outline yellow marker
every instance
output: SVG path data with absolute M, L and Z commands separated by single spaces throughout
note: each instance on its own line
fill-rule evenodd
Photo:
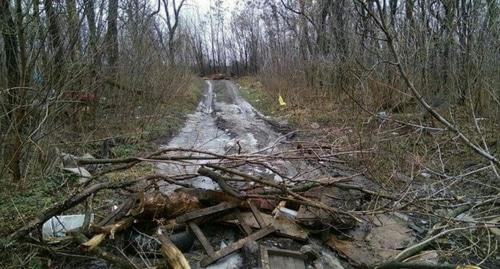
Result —
M 460 266 L 457 266 L 456 269 L 482 269 L 478 266 L 470 265 L 464 265 Z
M 278 101 L 280 106 L 286 106 L 286 102 L 285 104 L 283 97 L 280 95 L 279 94 Z

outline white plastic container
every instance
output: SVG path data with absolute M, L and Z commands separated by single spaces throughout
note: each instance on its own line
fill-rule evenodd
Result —
M 44 239 L 47 239 L 55 237 L 61 237 L 65 236 L 68 231 L 80 228 L 83 224 L 85 217 L 84 213 L 77 215 L 67 215 L 55 216 L 50 219 L 43 224 L 42 229 L 42 234 Z M 90 222 L 94 221 L 93 220 L 94 216 L 92 213 L 90 217 Z

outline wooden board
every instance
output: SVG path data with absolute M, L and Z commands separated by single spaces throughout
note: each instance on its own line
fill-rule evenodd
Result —
M 213 248 L 206 237 L 197 224 L 193 222 L 189 222 L 189 226 L 191 230 L 195 235 L 202 245 L 208 255 L 210 256 L 214 255 L 214 251 L 215 252 Z
M 250 235 L 252 233 L 252 229 L 248 226 L 245 220 L 241 214 L 241 212 L 237 207 L 234 211 L 237 216 L 239 223 L 242 228 L 246 234 L 246 235 Z
M 297 240 L 302 241 L 306 241 L 309 235 L 309 231 L 303 228 L 292 220 L 289 219 L 283 216 L 278 216 L 275 220 L 271 215 L 260 213 L 265 222 L 273 225 L 277 230 L 277 234 Z M 238 219 L 242 218 L 242 221 L 252 228 L 259 228 L 260 226 L 251 212 L 241 212 Z M 227 221 L 231 223 L 234 223 L 234 221 Z M 241 219 L 239 222 L 241 223 Z
M 249 199 L 248 202 L 247 202 L 256 220 L 260 227 L 261 228 L 263 228 L 267 226 L 267 224 L 266 222 L 261 215 L 261 213 L 256 207 Z
M 307 257 L 299 252 L 281 249 L 270 248 L 260 245 L 261 261 L 261 265 L 262 269 L 306 269 L 306 262 Z
M 201 266 L 205 267 L 214 262 L 238 250 L 244 246 L 248 242 L 257 240 L 270 234 L 276 230 L 273 226 L 268 226 L 244 238 L 232 243 L 228 246 L 215 252 L 213 255 L 210 255 L 202 259 L 200 263 Z
M 179 223 L 183 223 L 205 216 L 224 211 L 238 207 L 237 206 L 237 204 L 224 202 L 217 205 L 205 208 L 191 212 L 187 213 L 176 218 L 176 222 Z

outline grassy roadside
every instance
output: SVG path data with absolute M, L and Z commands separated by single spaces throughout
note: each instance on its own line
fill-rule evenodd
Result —
M 280 94 L 264 87 L 264 86 L 256 77 L 245 76 L 236 81 L 241 87 L 240 92 L 244 98 L 260 111 L 266 115 L 276 117 L 282 119 L 286 119 L 291 126 L 295 128 L 309 128 L 317 126 L 327 126 L 338 125 L 338 117 L 334 116 L 343 108 L 338 106 L 335 103 L 327 102 L 320 98 L 309 98 L 309 96 L 294 96 L 284 94 L 281 95 L 287 105 L 281 107 L 278 100 Z
M 19 227 L 51 206 L 68 196 L 78 180 L 76 176 L 62 172 L 56 165 L 51 171 L 35 171 L 21 184 L 12 183 L 9 179 L 0 178 L 0 239 L 5 237 Z M 107 129 L 107 131 L 115 134 L 115 145 L 112 149 L 112 156 L 117 158 L 136 155 L 140 153 L 154 150 L 159 144 L 166 143 L 183 125 L 187 114 L 195 110 L 203 92 L 204 82 L 197 77 L 193 77 L 188 89 L 165 101 L 157 110 L 161 116 L 155 119 L 142 122 L 138 120 L 118 129 Z M 14 247 L 14 251 L 3 251 L 0 255 L 0 268 L 42 268 L 41 264 L 48 264 L 35 258 L 40 250 L 34 247 L 24 245 Z M 87 142 L 75 143 L 56 143 L 62 152 L 68 152 L 76 155 L 87 153 L 99 157 L 102 144 L 101 138 L 95 136 Z M 145 174 L 154 172 L 155 167 L 150 164 L 141 164 L 124 172 L 117 172 L 106 175 L 111 180 L 139 177 Z M 116 194 L 104 192 L 93 199 L 109 199 Z M 75 208 L 67 214 L 84 212 L 84 208 Z
M 403 174 L 420 176 L 419 173 L 426 173 L 429 168 L 447 175 L 460 174 L 473 168 L 488 164 L 455 137 L 453 133 L 447 131 L 431 132 L 415 127 L 377 118 L 363 111 L 350 100 L 337 96 L 333 99 L 308 96 L 306 91 L 296 95 L 283 96 L 288 104 L 280 109 L 277 99 L 278 94 L 267 88 L 255 77 L 243 77 L 237 81 L 241 86 L 241 93 L 249 102 L 265 114 L 286 119 L 295 128 L 305 130 L 307 138 L 316 140 L 321 143 L 333 144 L 338 151 L 346 151 L 355 150 L 363 153 L 345 157 L 351 167 L 367 171 L 371 178 L 382 185 L 386 185 L 391 188 L 398 188 L 401 183 L 399 176 Z M 457 108 L 453 115 L 466 135 L 475 139 L 476 143 L 480 143 L 480 139 L 474 136 L 475 128 L 471 123 L 467 121 L 468 112 L 467 107 Z M 500 150 L 497 130 L 498 126 L 483 125 L 482 134 L 492 153 L 498 155 Z M 418 124 L 434 126 L 434 121 L 426 122 L 421 120 L 417 114 L 392 114 L 391 116 L 404 122 L 414 122 Z M 478 176 L 483 181 L 495 183 L 494 175 L 490 172 Z M 465 195 L 470 190 L 457 188 Z M 478 187 L 477 194 L 482 193 Z
M 249 102 L 258 110 L 266 115 L 273 116 L 285 116 L 285 111 L 280 108 L 277 97 L 269 92 L 267 92 L 261 83 L 253 77 L 246 76 L 237 80 L 237 82 L 240 86 L 240 92 L 243 98 Z

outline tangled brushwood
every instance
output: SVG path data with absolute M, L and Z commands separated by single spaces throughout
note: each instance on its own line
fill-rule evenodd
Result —
M 227 262 L 236 251 L 244 252 L 240 267 L 276 268 L 272 264 L 290 257 L 297 266 L 313 265 L 317 268 L 349 268 L 353 267 L 386 268 L 457 268 L 461 265 L 480 264 L 492 269 L 497 266 L 500 215 L 498 190 L 480 197 L 455 196 L 452 184 L 443 188 L 436 188 L 423 177 L 406 180 L 400 189 L 388 192 L 361 173 L 352 171 L 344 166 L 341 156 L 353 156 L 362 153 L 358 150 L 339 151 L 332 145 L 318 142 L 300 143 L 289 142 L 285 135 L 272 145 L 257 152 L 238 154 L 238 149 L 233 149 L 224 154 L 181 148 L 165 148 L 152 153 L 132 157 L 113 159 L 99 159 L 72 156 L 65 164 L 67 170 L 81 177 L 80 182 L 72 187 L 73 191 L 65 200 L 55 204 L 11 234 L 2 246 L 7 249 L 24 244 L 29 244 L 47 252 L 49 257 L 60 264 L 75 264 L 63 257 L 79 257 L 81 261 L 90 263 L 89 258 L 114 265 L 120 268 L 189 268 Z M 159 173 L 128 178 L 123 171 L 132 170 L 145 163 L 163 167 Z M 202 182 L 211 182 L 213 188 L 199 187 Z M 487 168 L 481 168 L 467 174 L 487 172 Z M 455 183 L 466 175 L 461 175 L 449 180 Z M 233 230 L 230 240 L 223 235 Z M 465 250 L 470 255 L 456 256 Z

